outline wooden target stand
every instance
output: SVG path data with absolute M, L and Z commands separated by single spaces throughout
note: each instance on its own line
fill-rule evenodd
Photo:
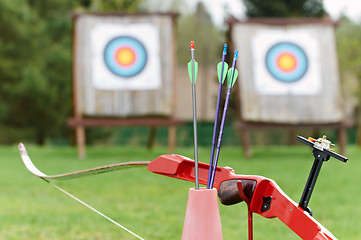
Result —
M 346 130 L 354 125 L 354 122 L 351 120 L 347 120 L 339 122 L 333 123 L 300 123 L 296 124 L 286 123 L 257 122 L 249 121 L 245 121 L 242 117 L 240 94 L 239 90 L 239 86 L 237 84 L 233 87 L 235 88 L 236 104 L 237 112 L 239 120 L 233 123 L 233 128 L 240 132 L 240 138 L 241 146 L 243 149 L 244 155 L 247 159 L 252 157 L 251 142 L 250 132 L 255 129 L 260 130 L 273 130 L 275 129 L 280 130 L 293 131 L 303 129 L 311 129 L 315 130 L 324 129 L 337 129 L 339 151 L 342 155 L 346 155 L 347 138 L 347 134 Z M 296 134 L 295 137 L 296 140 Z
M 296 124 L 276 123 L 254 122 L 248 122 L 240 120 L 240 121 L 234 123 L 234 128 L 240 132 L 241 138 L 241 142 L 245 157 L 249 158 L 252 157 L 251 145 L 250 134 L 251 129 L 266 129 L 289 130 L 295 130 L 308 128 L 311 129 L 336 129 L 338 134 L 338 143 L 340 150 L 341 154 L 346 154 L 347 136 L 346 129 L 353 126 L 353 121 L 347 121 L 335 123 L 308 123 Z
M 240 132 L 240 140 L 243 151 L 246 158 L 252 158 L 251 141 L 250 132 L 255 129 L 260 130 L 274 130 L 274 129 L 286 131 L 293 131 L 303 129 L 311 129 L 315 130 L 326 129 L 336 129 L 337 131 L 338 145 L 340 149 L 339 151 L 342 155 L 346 155 L 347 137 L 347 128 L 354 126 L 354 120 L 348 120 L 332 123 L 300 123 L 296 124 L 288 123 L 257 122 L 249 121 L 245 121 L 242 116 L 242 113 L 239 87 L 237 84 L 234 86 L 235 90 L 236 104 L 237 112 L 239 120 L 233 123 L 233 128 Z
M 352 120 L 347 120 L 339 122 L 333 123 L 300 123 L 296 124 L 286 123 L 257 122 L 246 121 L 242 118 L 240 96 L 239 87 L 236 83 L 235 87 L 235 91 L 237 112 L 239 120 L 233 123 L 233 128 L 240 132 L 240 137 L 241 147 L 243 148 L 244 156 L 248 158 L 252 158 L 251 141 L 250 132 L 255 129 L 260 130 L 274 130 L 274 129 L 286 131 L 293 131 L 303 129 L 311 129 L 315 130 L 324 129 L 336 129 L 337 131 L 338 145 L 340 150 L 339 151 L 342 155 L 346 155 L 347 137 L 347 128 L 353 127 L 354 123 Z
M 168 149 L 170 153 L 173 153 L 175 148 L 176 142 L 176 126 L 183 124 L 185 122 L 171 118 L 108 118 L 87 118 L 79 116 L 68 119 L 67 123 L 71 127 L 75 129 L 75 134 L 76 142 L 78 150 L 78 157 L 83 159 L 86 155 L 86 145 L 85 128 L 98 127 L 114 127 L 118 126 L 122 127 L 135 126 L 150 126 L 150 132 L 148 140 L 148 148 L 152 148 L 154 145 L 156 133 L 157 128 L 163 126 L 168 126 Z
M 168 147 L 169 153 L 173 153 L 176 145 L 176 127 L 185 123 L 175 117 L 176 111 L 175 107 L 176 105 L 176 69 L 177 65 L 176 58 L 176 41 L 174 32 L 175 30 L 175 20 L 179 15 L 176 13 L 139 13 L 135 14 L 119 13 L 104 14 L 102 13 L 96 13 L 94 14 L 75 14 L 72 16 L 74 20 L 73 25 L 73 79 L 72 83 L 73 97 L 73 116 L 67 120 L 67 125 L 75 130 L 75 139 L 78 150 L 78 157 L 83 159 L 86 155 L 86 136 L 85 129 L 97 127 L 139 127 L 141 126 L 150 127 L 148 142 L 148 149 L 154 146 L 157 128 L 167 126 L 168 128 Z M 160 39 L 161 43 L 169 45 L 169 51 L 171 55 L 172 62 L 170 63 L 172 70 L 170 70 L 170 76 L 166 76 L 172 80 L 171 88 L 166 90 L 173 92 L 169 100 L 170 112 L 165 114 L 161 114 L 157 116 L 144 115 L 133 117 L 110 116 L 104 117 L 96 115 L 89 116 L 84 113 L 79 104 L 82 100 L 79 99 L 80 92 L 79 79 L 81 74 L 84 78 L 84 70 L 78 68 L 80 55 L 77 50 L 81 43 L 80 38 L 85 39 L 76 30 L 76 20 L 81 16 L 94 17 L 125 17 L 130 19 L 125 20 L 131 22 L 136 18 L 149 18 L 150 22 L 161 25 L 167 22 L 164 18 L 169 18 L 171 23 L 171 28 L 167 25 L 171 35 L 168 39 Z M 82 54 L 88 54 L 84 50 Z M 90 63 L 82 63 L 84 66 Z M 164 33 L 162 37 L 166 36 Z M 160 19 L 154 19 L 158 17 Z
M 306 119 L 302 119 L 298 124 L 293 121 L 287 122 L 287 120 L 281 122 L 277 122 L 257 120 L 247 120 L 243 116 L 240 87 L 237 83 L 235 87 L 236 97 L 236 102 L 239 120 L 232 125 L 240 134 L 241 147 L 243 148 L 245 157 L 252 157 L 251 146 L 251 139 L 250 134 L 251 130 L 263 130 L 272 129 L 294 131 L 304 129 L 310 129 L 318 131 L 325 129 L 336 129 L 338 136 L 338 144 L 341 154 L 345 154 L 347 142 L 347 135 L 346 130 L 354 124 L 352 120 L 344 119 L 327 121 L 327 114 L 331 114 L 334 112 L 322 113 L 322 121 L 318 122 L 316 117 L 308 122 Z M 233 18 L 229 19 L 227 22 L 230 28 L 227 38 L 231 44 L 231 48 L 235 48 L 237 44 L 234 41 L 233 34 L 236 30 L 234 25 L 239 24 L 243 26 L 257 26 L 252 29 L 257 29 L 259 31 L 272 29 L 277 26 L 326 26 L 337 26 L 339 22 L 333 22 L 332 19 L 326 17 L 322 19 L 295 19 L 273 18 L 251 18 L 241 22 Z M 238 37 L 242 39 L 244 44 L 250 44 L 250 38 L 244 30 L 240 31 L 238 27 Z M 328 61 L 329 66 L 337 68 L 337 62 Z M 326 44 L 325 36 L 331 36 L 326 34 L 318 40 Z M 249 29 L 248 30 L 249 35 L 256 34 Z M 336 71 L 331 77 L 333 77 L 333 82 L 337 73 Z M 249 49 L 246 49 L 245 54 L 249 54 Z M 243 72 L 245 72 L 245 67 L 243 65 Z M 330 81 L 330 73 L 327 77 Z M 330 94 L 326 89 L 322 90 Z M 246 78 L 251 76 L 245 74 Z M 323 33 L 327 33 L 326 29 Z M 256 91 L 253 88 L 252 91 Z M 263 27 L 265 25 L 268 27 Z M 243 64 L 240 63 L 239 66 Z M 238 44 L 239 49 L 239 41 Z

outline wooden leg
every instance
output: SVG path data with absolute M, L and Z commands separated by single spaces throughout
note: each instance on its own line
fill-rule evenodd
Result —
M 319 128 L 313 128 L 312 133 L 311 137 L 312 135 L 312 137 L 317 139 L 323 136 L 323 133 L 322 135 Z
M 291 145 L 296 145 L 297 141 L 296 138 L 297 134 L 297 130 L 295 128 L 291 128 L 288 132 L 288 144 Z
M 155 140 L 157 129 L 157 127 L 153 126 L 150 127 L 150 131 L 149 135 L 147 148 L 150 149 L 152 149 L 154 146 Z
M 356 146 L 360 147 L 361 145 L 361 122 L 359 122 L 358 125 L 357 129 L 356 142 Z
M 347 137 L 346 128 L 344 126 L 340 126 L 338 132 L 338 140 L 340 147 L 340 153 L 341 155 L 345 155 L 346 153 Z
M 84 159 L 86 155 L 85 144 L 85 128 L 82 126 L 78 126 L 75 128 L 76 140 L 77 147 L 78 153 L 78 158 L 83 159 Z
M 244 153 L 244 155 L 246 158 L 250 158 L 252 157 L 252 153 L 250 147 L 250 138 L 248 129 L 244 128 L 240 130 L 241 136 L 241 140 Z
M 170 154 L 174 153 L 176 140 L 176 126 L 169 126 L 168 129 L 168 148 L 169 154 Z

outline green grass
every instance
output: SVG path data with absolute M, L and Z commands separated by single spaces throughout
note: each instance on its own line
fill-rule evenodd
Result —
M 56 239 L 136 239 L 129 234 L 81 205 L 43 181 L 31 175 L 25 168 L 19 156 L 16 146 L 0 147 L 0 239 L 25 239 L 29 240 Z M 64 181 L 53 181 L 58 185 L 122 224 L 145 239 L 180 239 L 182 230 L 188 195 L 188 190 L 195 184 L 158 175 L 149 172 L 144 168 L 136 168 L 122 171 Z M 361 165 L 361 150 L 351 146 L 348 150 L 349 163 L 345 164 L 333 159 L 324 164 L 309 205 L 313 210 L 315 218 L 340 239 L 356 240 L 361 239 L 361 230 L 359 220 L 361 216 L 361 190 L 359 186 Z M 237 174 L 250 174 L 261 175 L 275 180 L 278 184 L 294 201 L 298 202 L 313 162 L 310 148 L 302 145 L 297 146 L 267 147 L 254 147 L 254 159 L 244 159 L 240 147 L 222 147 L 219 166 L 232 166 Z M 120 162 L 142 160 L 151 160 L 167 152 L 166 148 L 156 148 L 150 152 L 144 148 L 120 147 L 88 147 L 86 160 L 77 160 L 75 148 L 65 147 L 39 147 L 31 145 L 26 147 L 30 156 L 39 169 L 48 174 L 55 174 L 108 164 Z M 221 218 L 224 239 L 247 239 L 247 216 L 245 203 L 231 206 L 220 205 Z M 277 219 L 265 219 L 256 215 L 254 221 L 254 239 L 300 239 Z M 209 148 L 201 148 L 199 152 L 200 161 L 209 162 Z M 193 157 L 192 148 L 177 148 L 177 154 Z

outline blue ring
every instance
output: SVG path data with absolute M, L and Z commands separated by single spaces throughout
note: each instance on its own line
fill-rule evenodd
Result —
M 106 65 L 110 71 L 116 75 L 121 77 L 128 78 L 132 77 L 140 73 L 144 69 L 147 62 L 147 53 L 145 48 L 143 44 L 138 40 L 132 37 L 126 36 L 120 36 L 122 37 L 117 37 L 111 40 L 106 46 L 104 52 L 104 60 Z M 118 49 L 123 47 L 132 48 L 136 55 L 136 60 L 131 66 L 127 67 L 123 67 L 116 62 L 115 61 L 115 54 Z
M 306 73 L 308 68 L 308 59 L 305 53 L 302 48 L 297 45 L 293 43 L 287 42 L 281 42 L 272 46 L 268 51 L 266 55 L 265 61 L 266 67 L 271 76 L 280 81 L 285 82 L 291 83 L 297 81 L 303 77 Z M 277 58 L 279 54 L 286 51 L 292 53 L 296 57 L 297 61 L 297 68 L 292 71 L 288 73 L 282 71 L 278 68 L 277 63 Z

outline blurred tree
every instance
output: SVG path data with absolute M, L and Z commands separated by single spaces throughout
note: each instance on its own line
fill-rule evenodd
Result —
M 178 64 L 185 65 L 190 61 L 190 42 L 194 40 L 196 48 L 196 58 L 199 63 L 204 64 L 216 63 L 218 62 L 223 49 L 223 42 L 225 38 L 225 32 L 214 24 L 212 21 L 211 16 L 208 12 L 203 2 L 198 2 L 194 12 L 190 12 L 191 7 L 188 2 L 181 0 L 170 0 L 165 2 L 164 0 L 148 0 L 144 3 L 144 7 L 153 11 L 172 12 L 181 12 L 180 16 L 177 20 L 176 31 L 177 56 Z
M 336 30 L 336 34 L 337 46 L 340 70 L 340 75 L 343 89 L 344 93 L 345 105 L 345 109 L 348 113 L 349 116 L 354 116 L 354 110 L 356 110 L 356 117 L 360 123 L 359 124 L 358 132 L 356 141 L 358 146 L 361 146 L 361 103 L 361 88 L 360 90 L 361 82 L 361 25 L 359 22 L 358 24 L 354 22 L 345 16 L 340 19 L 341 23 L 340 25 Z
M 246 7 L 246 16 L 251 17 L 323 17 L 325 13 L 323 6 L 323 1 L 321 0 L 275 0 L 271 1 L 267 0 L 243 0 L 244 4 Z
M 196 57 L 198 62 L 204 64 L 216 64 L 220 59 L 223 50 L 224 32 L 215 26 L 213 23 L 210 15 L 207 11 L 203 3 L 199 2 L 197 5 L 196 10 L 193 14 L 186 14 L 180 18 L 177 27 L 177 51 L 178 61 L 181 65 L 190 62 L 190 41 L 194 41 L 197 53 Z M 189 50 L 189 51 L 184 51 L 185 49 Z
M 65 125 L 65 119 L 69 114 L 70 110 L 71 64 L 71 22 L 67 15 L 73 4 L 71 0 L 65 1 L 60 0 L 48 1 L 31 0 L 27 1 L 11 0 L 0 1 L 0 59 L 0 78 L 2 83 L 0 87 L 0 98 L 3 109 L 0 121 L 4 135 L 2 140 L 6 142 L 16 140 L 7 134 L 8 129 L 12 135 L 19 130 L 18 136 L 23 131 L 31 132 L 32 137 L 38 144 L 43 144 L 47 136 L 62 135 L 61 130 Z
M 199 64 L 199 75 L 202 75 L 205 79 L 209 79 L 214 75 L 208 71 L 208 66 L 214 66 L 214 70 L 216 71 L 216 65 L 221 59 L 223 48 L 224 32 L 215 26 L 203 3 L 199 2 L 196 7 L 196 11 L 192 14 L 187 14 L 181 17 L 179 20 L 177 28 L 177 52 L 178 62 L 180 65 L 187 66 L 187 64 L 190 60 L 190 42 L 194 40 L 195 44 L 196 59 Z M 207 101 L 207 94 L 210 91 L 209 84 L 204 84 L 199 90 L 203 99 L 200 101 L 204 103 Z M 201 115 L 205 116 L 207 109 L 202 107 L 198 110 Z M 211 80 L 217 81 L 216 77 Z
M 83 3 L 87 3 L 87 4 L 90 8 L 91 11 L 104 12 L 125 11 L 131 13 L 141 10 L 141 4 L 145 1 L 141 0 L 82 0 Z
M 19 136 L 27 136 L 28 140 L 35 141 L 39 144 L 43 144 L 48 137 L 68 137 L 69 133 L 66 123 L 66 119 L 71 113 L 71 89 L 72 83 L 71 79 L 72 21 L 69 17 L 69 13 L 74 10 L 88 11 L 96 6 L 102 11 L 135 11 L 138 5 L 142 0 L 133 1 L 129 0 L 50 0 L 0 0 L 0 133 L 0 143 L 11 143 L 19 141 Z

